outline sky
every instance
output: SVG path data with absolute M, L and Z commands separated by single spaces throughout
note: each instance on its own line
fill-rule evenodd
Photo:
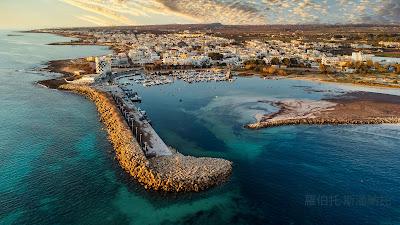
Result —
M 326 24 L 365 23 L 400 24 L 400 0 L 247 0 L 133 0 L 0 0 L 0 29 L 15 29 L 65 27 L 96 26 L 128 25 L 166 24 L 179 23 L 212 23 L 216 22 L 226 24 L 307 24 L 322 23 Z

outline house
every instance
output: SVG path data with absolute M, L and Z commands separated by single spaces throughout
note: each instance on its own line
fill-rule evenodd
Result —
M 96 57 L 95 59 L 96 69 L 96 73 L 102 75 L 106 75 L 110 73 L 111 73 L 111 58 L 108 56 L 102 56 L 100 57 Z
M 124 53 L 120 53 L 116 55 L 112 55 L 111 58 L 111 66 L 114 67 L 128 67 L 129 65 L 128 58 L 126 54 Z
M 353 52 L 351 57 L 352 61 L 358 62 L 356 61 L 364 62 L 372 59 L 373 55 L 369 54 L 365 54 L 360 51 L 361 52 Z

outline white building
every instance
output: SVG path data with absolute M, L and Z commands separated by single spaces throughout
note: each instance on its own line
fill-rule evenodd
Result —
M 321 59 L 321 63 L 324 65 L 337 65 L 335 64 L 339 63 L 340 59 L 339 57 L 329 57 L 324 54 Z
M 105 75 L 109 73 L 111 73 L 111 58 L 108 56 L 102 56 L 100 57 L 96 57 L 95 59 L 96 69 L 96 73 L 101 75 Z
M 242 64 L 242 62 L 239 57 L 230 57 L 228 58 L 224 58 L 222 61 L 222 63 L 224 63 L 228 65 L 239 66 L 243 65 Z
M 204 56 L 200 55 L 198 56 L 191 56 L 190 59 L 189 59 L 192 65 L 197 66 L 209 65 L 211 61 L 211 60 L 208 56 Z
M 400 48 L 400 42 L 390 42 L 380 41 L 379 44 L 385 47 L 396 48 Z
M 358 61 L 362 62 L 366 61 L 371 60 L 373 55 L 368 54 L 364 54 L 361 52 L 353 52 L 351 58 L 351 60 L 356 62 Z
M 125 67 L 129 66 L 128 58 L 126 54 L 124 53 L 120 53 L 117 55 L 113 55 L 111 58 L 111 63 L 112 67 Z
M 149 63 L 153 63 L 159 60 L 160 60 L 160 56 L 154 51 L 147 49 L 143 48 L 141 49 L 134 49 L 130 50 L 128 54 L 130 58 L 134 64 L 139 64 L 143 65 Z
M 351 47 L 354 49 L 370 49 L 374 47 L 372 45 L 364 44 L 353 43 L 352 45 L 351 43 Z
M 144 58 L 144 51 L 141 49 L 135 50 L 137 49 L 131 49 L 128 54 L 128 55 L 131 59 L 133 63 L 137 63 Z

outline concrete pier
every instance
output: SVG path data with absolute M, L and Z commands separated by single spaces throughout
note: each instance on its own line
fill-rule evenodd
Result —
M 165 156 L 172 155 L 172 151 L 159 136 L 145 117 L 138 109 L 132 101 L 126 95 L 122 89 L 117 86 L 111 86 L 110 91 L 112 95 L 114 100 L 125 119 L 127 123 L 130 127 L 134 136 L 141 146 L 146 156 L 150 157 L 161 156 Z

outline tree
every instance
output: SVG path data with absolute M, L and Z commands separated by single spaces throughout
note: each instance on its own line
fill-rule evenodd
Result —
M 223 55 L 219 53 L 213 52 L 209 53 L 208 52 L 208 57 L 209 57 L 213 60 L 219 60 L 223 59 Z
M 360 69 L 362 65 L 362 62 L 358 61 L 354 63 L 354 68 L 356 69 Z
M 374 66 L 376 70 L 380 73 L 383 73 L 387 71 L 387 69 L 379 63 L 377 62 L 373 64 L 375 65 Z
M 368 68 L 372 68 L 374 65 L 374 64 L 372 60 L 368 60 L 367 59 L 366 64 Z
M 280 65 L 280 61 L 279 58 L 275 57 L 273 58 L 272 58 L 270 63 L 272 64 L 270 65 Z
M 255 60 L 249 60 L 244 62 L 245 69 L 249 70 L 253 70 L 257 65 L 257 61 Z
M 319 66 L 320 71 L 323 73 L 327 73 L 327 66 L 321 63 Z
M 277 72 L 279 76 L 287 76 L 287 75 L 286 71 L 282 70 L 278 70 L 278 72 Z
M 394 65 L 395 69 L 395 72 L 398 74 L 400 74 L 400 64 L 396 64 Z
M 285 57 L 282 61 L 283 64 L 287 66 L 291 65 L 290 64 L 290 59 L 286 58 Z
M 297 66 L 299 64 L 297 59 L 295 58 L 290 58 L 290 65 L 293 66 Z
M 351 68 L 355 68 L 353 62 L 349 61 L 345 63 L 345 67 Z
M 341 35 L 337 34 L 333 36 L 335 39 L 339 39 L 344 37 Z
M 272 67 L 264 67 L 263 70 L 263 72 L 270 74 L 275 74 L 276 73 L 276 69 Z

